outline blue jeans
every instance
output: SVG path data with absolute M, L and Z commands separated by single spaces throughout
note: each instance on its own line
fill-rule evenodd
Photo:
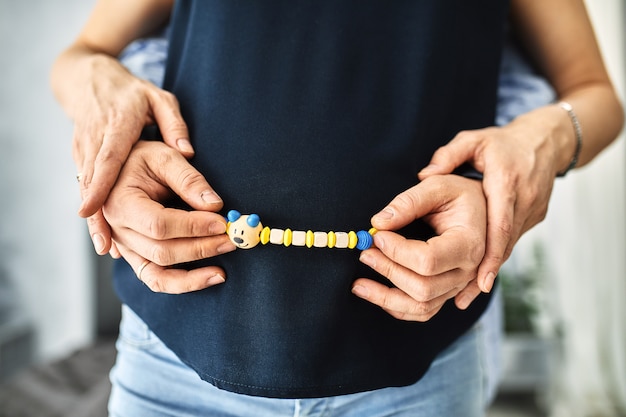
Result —
M 482 322 L 478 323 L 437 358 L 425 376 L 417 384 L 399 388 L 388 388 L 355 394 L 315 399 L 277 399 L 247 396 L 220 390 L 200 379 L 196 373 L 185 365 L 152 333 L 141 319 L 124 305 L 119 339 L 117 343 L 118 355 L 116 363 L 111 372 L 112 391 L 109 403 L 110 417 L 205 416 L 248 416 L 252 417 L 337 416 L 347 417 L 392 416 L 415 416 L 434 417 L 451 416 L 476 417 L 484 415 L 485 377 L 485 358 Z

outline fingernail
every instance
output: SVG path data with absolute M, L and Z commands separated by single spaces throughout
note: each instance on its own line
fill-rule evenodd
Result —
M 92 237 L 92 241 L 95 249 L 98 254 L 103 254 L 104 249 L 105 247 L 105 243 L 104 239 L 101 234 L 94 234 Z
M 209 225 L 209 234 L 212 235 L 217 235 L 224 234 L 226 231 L 226 226 L 224 223 L 217 221 L 219 222 L 214 222 Z
M 376 262 L 373 256 L 372 256 L 367 252 L 361 252 L 359 260 L 366 265 L 370 266 L 371 268 L 375 268 L 376 264 Z
M 497 275 L 493 272 L 489 272 L 485 277 L 483 280 L 483 292 L 487 293 L 491 291 L 493 287 L 496 276 Z
M 362 298 L 367 299 L 369 296 L 369 290 L 365 287 L 361 285 L 355 285 L 352 289 L 352 293 Z
M 207 285 L 209 286 L 221 284 L 225 282 L 225 278 L 220 274 L 216 274 L 208 279 L 207 281 Z
M 176 141 L 177 148 L 178 147 L 181 151 L 186 152 L 190 152 L 188 153 L 194 152 L 194 150 L 190 142 L 187 138 L 181 138 Z
M 457 307 L 462 310 L 466 310 L 469 306 L 473 300 L 473 299 L 470 295 L 466 294 L 465 294 L 461 296 L 459 300 L 457 300 Z
M 428 174 L 437 170 L 437 166 L 433 164 L 427 166 L 420 171 L 418 175 L 421 174 Z
M 222 199 L 213 191 L 206 191 L 201 194 L 202 199 L 205 203 L 210 204 L 217 204 L 222 203 Z
M 383 238 L 377 233 L 373 236 L 374 242 L 374 244 L 378 249 L 383 250 L 385 245 L 385 242 Z
M 231 242 L 229 241 L 219 246 L 216 250 L 218 254 L 221 254 L 231 252 L 235 250 L 236 248 L 236 246 Z
M 392 219 L 394 215 L 394 212 L 392 208 L 388 207 L 386 207 L 381 211 L 374 216 L 377 219 L 386 221 Z

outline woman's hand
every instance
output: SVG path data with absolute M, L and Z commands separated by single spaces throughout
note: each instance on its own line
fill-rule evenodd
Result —
M 147 36 L 167 23 L 173 6 L 173 0 L 139 0 L 129 2 L 98 1 L 88 21 L 74 43 L 59 55 L 52 68 L 51 75 L 51 85 L 57 99 L 75 124 L 73 143 L 73 156 L 76 164 L 83 201 L 78 213 L 83 217 L 87 217 L 91 236 L 98 254 L 105 254 L 111 249 L 110 229 L 104 220 L 100 209 L 116 179 L 133 145 L 137 142 L 145 125 L 157 124 L 165 142 L 189 157 L 193 155 L 185 123 L 180 115 L 176 99 L 170 94 L 145 81 L 132 76 L 119 62 L 116 57 L 133 40 Z
M 436 151 L 429 166 L 418 174 L 421 179 L 450 172 L 467 161 L 483 174 L 483 188 L 487 203 L 487 232 L 486 253 L 478 269 L 477 285 L 472 285 L 461 295 L 468 303 L 459 305 L 465 307 L 482 291 L 489 292 L 500 267 L 510 255 L 515 244 L 523 234 L 545 218 L 556 174 L 565 168 L 574 152 L 573 128 L 566 112 L 557 106 L 549 106 L 529 113 L 516 119 L 506 127 L 461 132 L 447 145 Z M 571 150 L 560 154 L 557 142 L 571 139 Z
M 187 127 L 181 116 L 177 100 L 172 94 L 161 89 L 148 82 L 134 77 L 114 59 L 105 55 L 95 55 L 82 62 L 87 69 L 84 75 L 86 80 L 82 93 L 76 98 L 72 112 L 75 123 L 73 142 L 73 155 L 79 174 L 82 202 L 78 215 L 89 218 L 88 225 L 96 251 L 101 254 L 110 251 L 110 229 L 104 220 L 100 210 L 133 146 L 139 139 L 144 126 L 155 124 L 159 126 L 164 142 L 180 152 L 186 157 L 193 157 L 193 150 L 189 141 Z

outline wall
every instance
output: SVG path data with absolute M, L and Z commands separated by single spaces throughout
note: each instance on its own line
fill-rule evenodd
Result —
M 84 222 L 76 216 L 79 200 L 75 169 L 70 156 L 72 132 L 71 124 L 55 102 L 50 92 L 48 74 L 54 58 L 77 34 L 95 1 L 71 0 L 24 0 L 20 1 L 0 0 L 0 55 L 2 62 L 0 85 L 0 266 L 6 271 L 16 287 L 20 301 L 35 325 L 37 342 L 36 357 L 41 360 L 55 358 L 91 341 L 93 336 L 93 279 L 89 244 Z

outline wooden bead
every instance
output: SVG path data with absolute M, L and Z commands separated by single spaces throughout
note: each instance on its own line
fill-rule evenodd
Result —
M 292 245 L 297 246 L 305 246 L 306 244 L 306 232 L 302 231 L 293 231 L 292 234 Z
M 284 237 L 285 231 L 281 229 L 271 229 L 270 236 L 269 234 L 269 239 L 270 243 L 277 245 L 279 245 L 283 244 Z
M 328 240 L 328 234 L 324 232 L 314 232 L 314 237 L 313 246 L 318 248 L 322 248 L 327 246 Z
M 340 248 L 347 248 L 349 242 L 348 233 L 344 232 L 335 232 L 336 240 L 336 242 L 335 247 Z

